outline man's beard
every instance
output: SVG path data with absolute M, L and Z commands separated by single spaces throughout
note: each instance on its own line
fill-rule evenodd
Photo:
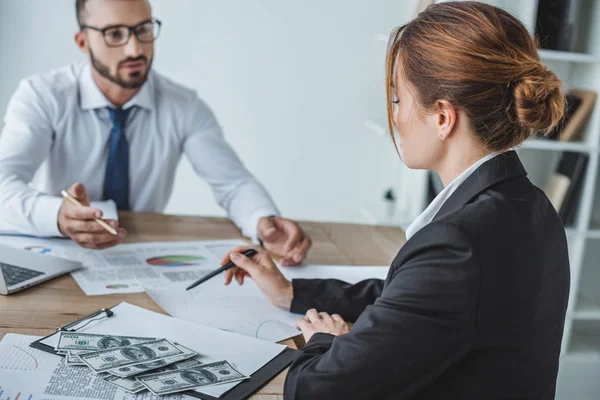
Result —
M 152 63 L 152 59 L 148 60 L 146 56 L 141 55 L 134 58 L 128 58 L 118 63 L 116 75 L 111 74 L 109 67 L 105 65 L 95 57 L 90 49 L 91 62 L 93 67 L 99 74 L 123 88 L 128 89 L 136 89 L 141 87 L 146 81 Z M 147 67 L 145 73 L 138 71 L 130 73 L 128 77 L 136 79 L 129 81 L 123 80 L 119 75 L 120 66 L 127 62 L 135 62 L 137 61 L 144 61 Z

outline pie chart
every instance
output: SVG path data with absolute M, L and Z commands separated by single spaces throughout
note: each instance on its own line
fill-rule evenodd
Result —
M 146 260 L 149 265 L 165 267 L 176 267 L 197 265 L 201 264 L 207 260 L 203 256 L 182 255 L 169 255 L 165 256 L 154 257 Z
M 30 251 L 42 254 L 50 253 L 51 251 L 51 249 L 43 246 L 28 246 L 23 249 Z

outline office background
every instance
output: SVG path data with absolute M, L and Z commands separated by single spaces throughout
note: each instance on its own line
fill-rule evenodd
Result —
M 382 132 L 368 128 L 365 124 L 368 120 L 384 121 L 385 115 L 384 64 L 386 45 L 378 35 L 389 33 L 392 28 L 409 20 L 416 7 L 417 0 L 381 0 L 375 1 L 345 0 L 342 8 L 339 1 L 310 0 L 301 2 L 270 0 L 252 1 L 152 0 L 154 15 L 164 23 L 157 43 L 153 68 L 177 82 L 195 89 L 213 110 L 224 129 L 226 137 L 248 167 L 266 187 L 285 216 L 298 219 L 369 222 L 364 210 L 379 203 L 385 189 L 397 180 L 398 169 L 402 167 L 388 137 Z M 74 12 L 74 0 L 1 0 L 0 5 L 0 52 L 3 62 L 0 77 L 0 111 L 3 115 L 11 95 L 22 77 L 47 71 L 84 58 L 72 39 L 77 28 Z M 165 212 L 191 215 L 225 215 L 213 199 L 209 188 L 194 172 L 185 158 L 179 167 L 173 194 Z

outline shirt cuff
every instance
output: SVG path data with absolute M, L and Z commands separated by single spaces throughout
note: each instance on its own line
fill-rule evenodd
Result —
M 32 222 L 39 236 L 52 237 L 65 237 L 60 231 L 58 225 L 58 216 L 62 203 L 62 198 L 48 195 L 42 195 L 36 199 L 35 206 L 33 207 L 32 218 Z

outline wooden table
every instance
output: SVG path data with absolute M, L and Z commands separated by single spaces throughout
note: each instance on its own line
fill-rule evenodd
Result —
M 117 304 L 124 301 L 158 312 L 166 313 L 144 293 L 98 296 L 86 296 L 71 277 L 67 275 L 10 296 L 0 296 L 0 339 L 7 333 L 15 333 L 42 336 L 50 334 L 56 327 L 111 304 Z M 406 240 L 404 234 L 399 228 L 330 223 L 303 222 L 299 223 L 314 241 L 306 263 L 344 265 L 388 265 Z M 126 242 L 210 240 L 242 238 L 240 232 L 229 220 L 222 218 L 175 216 L 150 213 L 120 213 L 121 224 L 128 232 Z M 253 399 L 281 399 L 286 370 L 260 391 Z M 290 340 L 282 342 L 294 348 L 301 344 L 301 340 Z

